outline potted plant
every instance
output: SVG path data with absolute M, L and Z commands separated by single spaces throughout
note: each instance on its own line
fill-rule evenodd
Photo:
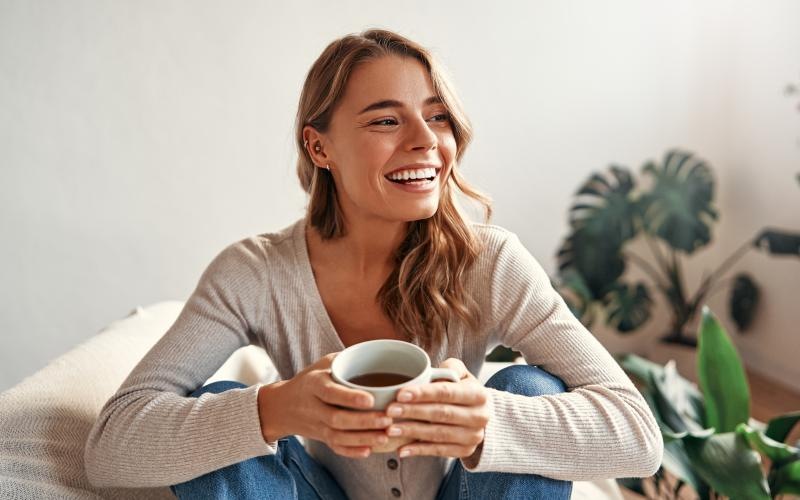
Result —
M 713 292 L 727 283 L 721 279 L 739 258 L 752 248 L 758 248 L 775 255 L 800 255 L 800 235 L 766 228 L 747 240 L 715 269 L 705 275 L 694 293 L 687 289 L 683 274 L 684 260 L 711 242 L 711 229 L 718 216 L 714 203 L 714 181 L 708 165 L 688 152 L 669 150 L 661 166 L 649 160 L 640 171 L 651 183 L 646 189 L 638 186 L 628 168 L 612 164 L 606 173 L 593 173 L 581 186 L 569 211 L 570 232 L 558 251 L 559 273 L 558 288 L 573 312 L 589 328 L 599 312 L 605 313 L 606 322 L 623 334 L 641 327 L 650 317 L 653 289 L 662 294 L 670 308 L 671 324 L 662 341 L 696 347 L 696 338 L 688 330 L 700 307 Z M 759 289 L 753 278 L 743 272 L 733 277 L 729 302 L 731 316 L 740 330 L 745 330 L 752 321 L 758 303 Z M 650 282 L 628 283 L 622 279 L 629 263 L 643 271 Z M 633 252 L 631 242 L 642 239 L 652 255 L 650 259 Z
M 750 391 L 740 358 L 728 335 L 708 308 L 703 307 L 696 361 L 700 388 L 678 374 L 672 361 L 662 366 L 633 354 L 621 355 L 618 360 L 627 373 L 642 384 L 641 390 L 659 424 L 665 444 L 662 468 L 652 479 L 655 484 L 656 498 L 677 498 L 683 486 L 690 485 L 702 500 L 724 495 L 736 499 L 769 499 L 781 494 L 800 494 L 800 440 L 792 446 L 784 442 L 800 418 L 800 410 L 774 418 L 766 425 L 750 418 Z M 626 487 L 644 494 L 645 490 L 641 479 L 625 479 L 618 481 Z M 677 482 L 664 489 L 665 470 L 677 478 Z M 770 463 L 765 475 L 763 468 L 762 456 Z

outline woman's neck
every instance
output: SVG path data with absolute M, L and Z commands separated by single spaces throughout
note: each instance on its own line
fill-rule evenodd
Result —
M 353 219 L 346 222 L 347 234 L 343 237 L 323 241 L 316 228 L 306 225 L 306 235 L 309 248 L 317 264 L 322 265 L 329 269 L 336 269 L 354 279 L 368 281 L 385 279 L 394 267 L 394 253 L 406 237 L 409 223 L 376 219 L 366 220 Z

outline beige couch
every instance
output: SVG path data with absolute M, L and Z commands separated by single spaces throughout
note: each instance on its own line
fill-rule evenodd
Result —
M 164 301 L 145 307 L 138 307 L 128 316 L 114 322 L 98 334 L 55 360 L 11 389 L 0 394 L 0 499 L 90 498 L 148 499 L 175 498 L 168 488 L 142 489 L 97 489 L 87 481 L 83 465 L 84 444 L 89 431 L 103 404 L 117 389 L 131 369 L 176 319 L 183 306 L 183 301 Z M 209 380 L 238 380 L 246 384 L 275 380 L 277 375 L 264 350 L 251 346 L 237 351 Z M 622 499 L 614 479 L 575 483 L 572 499 Z M 487 363 L 479 376 L 484 380 L 504 365 L 497 363 Z

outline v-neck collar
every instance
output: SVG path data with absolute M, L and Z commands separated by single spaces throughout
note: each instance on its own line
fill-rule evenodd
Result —
M 305 233 L 306 225 L 306 218 L 304 217 L 299 220 L 294 229 L 293 238 L 296 262 L 302 274 L 302 279 L 308 301 L 308 305 L 312 308 L 322 329 L 324 334 L 336 345 L 338 351 L 344 350 L 345 346 L 336 330 L 324 305 L 311 264 L 309 251 Z

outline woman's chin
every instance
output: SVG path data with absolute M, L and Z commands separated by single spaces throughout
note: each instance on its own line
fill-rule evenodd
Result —
M 409 210 L 402 216 L 402 220 L 410 222 L 428 219 L 434 216 L 438 208 L 438 203 L 431 206 L 420 207 L 413 210 Z

